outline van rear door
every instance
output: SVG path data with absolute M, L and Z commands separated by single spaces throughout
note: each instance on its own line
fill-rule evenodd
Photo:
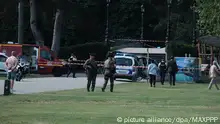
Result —
M 131 58 L 123 57 L 115 57 L 116 65 L 116 73 L 120 75 L 129 75 L 133 74 L 133 63 L 134 63 L 132 59 Z

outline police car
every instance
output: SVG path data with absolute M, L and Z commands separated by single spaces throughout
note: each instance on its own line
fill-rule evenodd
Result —
M 116 66 L 116 70 L 115 79 L 119 78 L 124 79 L 128 79 L 134 81 L 134 82 L 138 80 L 139 76 L 138 75 L 138 70 L 137 66 L 140 66 L 140 64 L 139 64 L 137 56 L 132 54 L 122 53 L 116 53 L 115 57 L 113 58 L 115 58 Z

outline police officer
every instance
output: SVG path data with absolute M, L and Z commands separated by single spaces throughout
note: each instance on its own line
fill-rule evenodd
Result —
M 90 92 L 90 87 L 92 83 L 92 85 L 91 89 L 93 93 L 95 89 L 95 87 L 97 74 L 97 70 L 98 70 L 97 64 L 95 60 L 95 55 L 96 54 L 92 53 L 91 52 L 90 57 L 88 60 L 87 59 L 83 66 L 85 68 L 87 76 L 87 81 L 88 79 L 87 86 L 87 91 Z
M 159 67 L 160 75 L 160 80 L 162 85 L 164 85 L 165 78 L 166 72 L 166 64 L 164 60 L 162 59 L 158 66 Z
M 114 54 L 113 53 L 109 53 L 108 55 L 108 59 L 106 61 L 105 59 L 104 66 L 104 80 L 105 80 L 102 90 L 102 92 L 104 92 L 106 88 L 109 78 L 110 80 L 110 92 L 113 92 L 114 84 L 114 76 L 116 69 L 115 65 L 115 61 L 113 57 L 114 57 Z
M 67 76 L 68 78 L 70 74 L 73 73 L 73 78 L 76 78 L 75 73 L 75 68 L 74 61 L 78 60 L 77 59 L 76 56 L 72 53 L 70 58 L 68 60 L 69 64 L 68 65 L 68 71 Z
M 176 59 L 175 61 L 174 57 L 171 57 L 169 61 L 168 62 L 167 66 L 167 70 L 169 74 L 169 80 L 171 87 L 172 85 L 175 86 L 176 78 L 176 74 L 178 71 L 178 67 L 176 63 Z

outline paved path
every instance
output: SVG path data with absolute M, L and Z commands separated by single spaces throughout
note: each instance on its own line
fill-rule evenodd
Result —
M 74 78 L 58 77 L 45 77 L 43 78 L 27 78 L 20 82 L 16 82 L 14 88 L 16 90 L 15 94 L 27 94 L 43 92 L 54 91 L 67 90 L 74 89 L 85 88 L 86 86 L 86 81 L 87 83 L 86 77 L 80 77 L 73 79 Z M 95 85 L 99 87 L 103 85 L 103 77 L 98 77 Z M 4 86 L 4 81 L 2 80 L 0 80 L 0 94 L 3 94 Z M 115 81 L 115 84 L 128 83 L 128 82 Z

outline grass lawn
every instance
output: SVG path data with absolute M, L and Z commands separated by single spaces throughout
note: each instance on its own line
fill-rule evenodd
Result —
M 190 119 L 190 117 L 202 116 L 205 117 L 219 117 L 218 122 L 203 122 L 202 124 L 220 124 L 220 93 L 213 86 L 213 90 L 207 90 L 207 84 L 178 84 L 174 87 L 170 87 L 169 85 L 161 86 L 159 83 L 156 88 L 150 88 L 147 84 L 141 83 L 132 83 L 126 84 L 116 85 L 115 92 L 111 93 L 108 91 L 104 93 L 100 91 L 100 87 L 95 93 L 89 93 L 85 92 L 85 89 L 80 89 L 68 91 L 54 92 L 37 94 L 27 95 L 0 96 L 0 124 L 117 124 L 117 117 L 122 117 L 123 121 L 128 121 L 130 116 L 132 122 L 134 117 L 138 121 L 145 119 L 146 122 L 150 117 L 161 118 L 169 118 L 180 117 Z M 157 124 L 171 124 L 172 122 L 166 122 Z M 174 121 L 174 124 L 180 124 L 180 123 Z M 181 124 L 188 124 L 183 122 Z M 181 121 L 186 121 L 185 119 Z

